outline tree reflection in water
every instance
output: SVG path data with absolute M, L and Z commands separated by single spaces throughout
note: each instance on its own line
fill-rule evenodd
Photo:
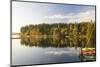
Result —
M 86 38 L 80 38 L 78 39 L 74 37 L 65 38 L 59 37 L 43 38 L 44 37 L 37 38 L 40 36 L 36 37 L 25 37 L 21 38 L 21 44 L 26 46 L 33 47 L 31 46 L 45 47 L 60 47 L 58 48 L 63 47 L 76 47 L 74 48 L 81 47 L 95 47 L 95 43 L 94 45 L 93 40 L 89 40 L 91 41 L 87 44 L 87 42 Z
M 39 37 L 41 38 L 33 37 L 28 37 L 24 38 L 21 38 L 21 44 L 29 47 L 34 47 L 32 46 L 38 47 L 47 48 L 48 47 L 63 48 L 68 47 L 73 48 L 74 46 L 75 49 L 80 48 L 95 48 L 95 45 L 92 41 L 94 40 L 90 40 L 90 41 L 86 46 L 87 41 L 86 38 L 75 39 L 75 37 L 67 38 L 55 37 L 47 38 Z M 79 59 L 80 57 L 81 61 L 94 61 L 96 59 L 96 55 L 89 55 L 89 58 L 88 55 L 83 55 L 80 51 L 79 55 Z M 55 51 L 57 52 L 53 51 L 52 52 L 48 52 L 45 54 L 50 54 L 51 56 L 51 54 L 55 55 L 59 55 L 59 56 L 63 54 L 69 54 L 65 51 L 59 52 Z

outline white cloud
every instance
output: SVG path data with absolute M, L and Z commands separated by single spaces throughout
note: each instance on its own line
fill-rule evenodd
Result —
M 52 16 L 45 16 L 45 18 L 57 19 L 60 19 L 71 18 L 71 16 L 69 16 L 58 14 L 56 14 Z
M 77 22 L 88 21 L 92 21 L 90 20 L 95 21 L 95 10 L 88 10 L 83 12 L 82 12 L 75 14 L 76 13 L 71 13 L 64 15 L 60 14 L 56 14 L 51 16 L 45 16 L 45 18 L 54 19 L 66 19 L 66 22 Z
M 95 21 L 95 11 L 91 11 L 89 10 L 87 11 L 78 13 L 78 14 L 73 15 L 71 19 L 69 19 L 69 22 L 74 22 L 72 21 L 77 22 L 88 21 L 92 21 L 90 20 Z

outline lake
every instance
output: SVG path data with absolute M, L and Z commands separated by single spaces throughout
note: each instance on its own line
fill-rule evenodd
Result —
M 60 42 L 54 39 L 54 42 L 51 40 L 47 40 L 46 41 L 42 39 L 39 40 L 38 38 L 36 41 L 36 39 L 28 41 L 28 40 L 27 38 L 25 42 L 25 38 L 23 42 L 23 39 L 12 39 L 12 65 L 20 65 L 35 64 L 41 64 L 54 63 L 69 62 L 77 62 L 81 61 L 81 58 L 79 57 L 80 53 L 80 48 L 78 47 L 72 47 L 68 46 L 68 44 L 65 44 L 69 42 L 65 41 L 67 42 L 60 41 Z M 49 43 L 48 41 L 49 41 L 50 41 Z M 51 42 L 51 41 L 52 41 L 52 44 Z M 42 46 L 43 45 L 45 46 Z
M 26 38 L 16 39 L 12 39 L 12 65 L 22 65 L 37 64 L 42 64 L 55 63 L 70 62 L 80 62 L 85 60 L 86 61 L 90 60 L 91 62 L 91 56 L 93 55 L 90 55 L 87 59 L 87 56 L 83 56 L 80 51 L 81 51 L 81 48 L 80 48 L 83 44 L 83 47 L 85 43 L 86 45 L 86 41 L 78 41 L 73 39 L 67 38 L 68 39 L 64 38 L 39 38 L 33 37 L 30 37 Z M 91 46 L 90 44 L 89 46 Z

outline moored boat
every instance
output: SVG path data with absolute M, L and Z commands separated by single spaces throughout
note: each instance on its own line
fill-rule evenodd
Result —
M 95 48 L 82 48 L 80 52 L 82 55 L 96 55 L 96 51 Z

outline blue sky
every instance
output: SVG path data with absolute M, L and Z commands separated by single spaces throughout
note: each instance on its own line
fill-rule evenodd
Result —
M 13 1 L 12 4 L 12 32 L 18 32 L 20 31 L 20 27 L 31 24 L 35 24 L 46 23 L 52 24 L 53 23 L 68 23 L 72 22 L 70 23 L 78 22 L 87 21 L 91 21 L 91 20 L 95 21 L 95 7 L 93 6 L 87 6 L 73 5 L 69 5 L 57 4 L 53 4 L 39 3 L 23 2 L 19 2 Z

